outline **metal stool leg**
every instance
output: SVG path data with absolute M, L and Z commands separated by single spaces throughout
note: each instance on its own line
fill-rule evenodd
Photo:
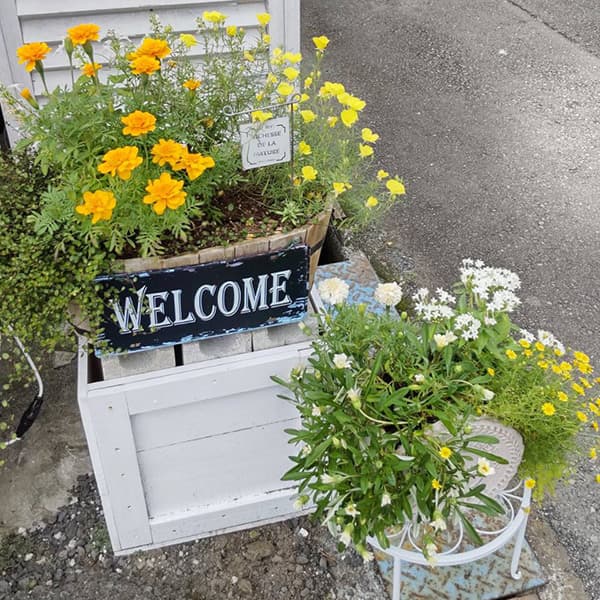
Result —
M 401 559 L 394 556 L 393 559 L 393 577 L 392 600 L 400 600 L 401 594 Z

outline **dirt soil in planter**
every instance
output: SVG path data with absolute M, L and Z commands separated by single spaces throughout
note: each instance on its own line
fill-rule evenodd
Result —
M 374 564 L 366 564 L 352 551 L 339 555 L 328 531 L 305 518 L 297 519 L 258 528 L 117 558 L 111 552 L 94 478 L 87 475 L 79 477 L 70 504 L 58 510 L 52 519 L 33 528 L 8 535 L 0 544 L 0 600 L 25 600 L 31 598 L 50 600 L 209 600 L 237 599 L 270 600 L 381 600 L 387 597 Z

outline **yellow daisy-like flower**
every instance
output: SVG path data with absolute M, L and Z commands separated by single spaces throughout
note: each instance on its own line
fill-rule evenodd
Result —
M 83 194 L 84 204 L 75 207 L 76 212 L 83 215 L 92 215 L 92 225 L 101 220 L 110 220 L 112 216 L 112 212 L 116 205 L 116 199 L 114 195 L 111 191 L 98 190 L 94 192 L 86 192 Z
M 596 421 L 593 421 L 591 425 L 594 430 L 594 431 L 598 432 L 600 427 Z
M 27 63 L 25 65 L 26 71 L 31 72 L 35 67 L 36 63 L 44 60 L 47 54 L 50 50 L 50 47 L 44 42 L 32 42 L 19 47 L 16 52 L 19 64 Z
M 171 53 L 171 49 L 166 41 L 161 39 L 148 37 L 143 39 L 140 45 L 128 58 L 131 60 L 142 56 L 146 56 L 158 59 L 163 59 Z
M 340 117 L 343 124 L 347 127 L 351 127 L 358 119 L 358 114 L 356 110 L 349 108 L 341 111 Z
M 175 210 L 185 202 L 186 194 L 182 189 L 185 182 L 179 180 L 173 179 L 169 173 L 162 173 L 159 179 L 149 180 L 145 189 L 148 193 L 143 199 L 144 204 L 152 204 L 152 208 L 156 214 L 161 215 L 165 212 L 166 208 Z
M 533 489 L 536 485 L 536 483 L 535 479 L 529 478 L 527 478 L 524 483 L 525 487 L 529 489 Z
M 98 63 L 94 62 L 85 63 L 81 68 L 83 75 L 90 77 L 94 77 L 97 73 L 102 67 L 102 65 Z
M 187 33 L 183 33 L 179 35 L 179 37 L 180 41 L 188 48 L 190 48 L 198 44 L 196 37 L 194 35 Z
M 523 351 L 523 355 L 526 357 L 530 357 L 534 354 L 533 353 L 531 349 L 526 349 Z
M 337 95 L 337 100 L 342 104 L 354 110 L 359 111 L 363 110 L 366 106 L 366 102 L 358 98 L 357 98 L 346 92 L 343 92 Z
M 310 155 L 312 152 L 311 146 L 307 143 L 303 141 L 301 141 L 298 146 L 298 150 L 300 154 L 305 155 Z
M 251 112 L 251 117 L 253 122 L 264 122 L 269 119 L 273 118 L 273 113 L 266 111 L 258 110 Z
M 544 370 L 547 370 L 549 366 L 549 364 L 547 361 L 541 360 L 537 362 L 538 367 Z
M 440 482 L 436 479 L 433 479 L 431 483 L 432 488 L 436 490 L 438 490 L 442 488 L 442 486 Z
M 299 71 L 299 70 L 293 67 L 286 67 L 283 71 L 284 76 L 290 81 L 294 81 L 298 76 L 300 72 Z
M 556 410 L 554 405 L 550 402 L 546 402 L 542 405 L 541 409 L 544 415 L 549 416 L 551 416 L 555 414 Z
M 282 56 L 283 60 L 287 61 L 293 64 L 297 64 L 301 62 L 302 58 L 302 57 L 301 53 L 297 53 L 285 52 Z
M 271 15 L 268 13 L 260 13 L 256 15 L 257 20 L 260 25 L 264 27 L 269 24 L 269 23 L 271 19 Z
M 557 394 L 558 399 L 563 402 L 567 402 L 568 400 L 568 396 L 565 392 L 561 391 L 558 391 Z
M 583 396 L 584 394 L 585 396 L 585 389 L 580 385 L 576 383 L 573 383 L 571 386 L 572 389 L 578 394 Z
M 152 162 L 160 166 L 164 166 L 167 163 L 174 167 L 178 164 L 186 150 L 184 145 L 171 139 L 166 140 L 161 138 L 151 149 L 152 158 Z
M 310 76 L 309 76 L 305 78 L 304 83 L 304 88 L 309 88 L 311 87 L 313 82 L 313 78 Z
M 596 460 L 597 458 L 597 452 L 596 448 L 591 448 L 589 452 L 589 458 L 592 460 Z
M 535 349 L 539 352 L 543 352 L 545 349 L 545 345 L 542 343 L 538 341 L 536 342 L 535 343 Z
M 233 25 L 228 25 L 225 30 L 227 35 L 231 37 L 233 37 L 238 33 L 238 29 L 237 26 Z
M 103 162 L 97 167 L 100 173 L 116 176 L 123 180 L 129 180 L 131 176 L 131 172 L 137 167 L 142 164 L 143 160 L 138 154 L 138 148 L 133 146 L 126 146 L 107 151 L 103 157 Z
M 288 96 L 294 92 L 294 88 L 290 83 L 286 82 L 282 82 L 277 86 L 276 90 L 279 95 L 284 96 Z
M 579 380 L 583 387 L 587 389 L 589 389 L 593 386 L 592 385 L 586 378 L 580 377 Z
M 84 24 L 81 24 L 68 29 L 67 34 L 73 45 L 83 45 L 90 41 L 98 41 L 100 28 L 98 25 L 88 23 Z
M 244 51 L 243 55 L 245 60 L 249 62 L 253 62 L 255 61 L 255 57 L 254 56 L 251 52 L 247 51 Z
M 509 360 L 514 360 L 517 358 L 517 354 L 511 349 L 507 349 L 505 352 L 506 355 Z
M 327 118 L 327 122 L 330 128 L 334 128 L 337 123 L 339 119 L 335 116 L 331 116 Z
M 201 86 L 202 81 L 195 79 L 189 79 L 184 82 L 183 82 L 182 86 L 191 91 L 193 91 L 197 89 Z
M 37 101 L 33 96 L 31 92 L 28 88 L 23 88 L 19 93 L 21 97 L 27 101 L 33 108 L 39 108 L 39 105 Z
M 531 343 L 528 340 L 524 339 L 520 339 L 518 342 L 521 347 L 527 349 L 531 347 Z
M 590 361 L 590 357 L 586 354 L 584 352 L 578 351 L 574 351 L 573 354 L 574 359 L 580 362 L 589 363 Z
M 600 474 L 596 474 L 595 477 L 595 479 L 596 483 L 600 484 Z
M 585 423 L 588 421 L 588 417 L 585 413 L 581 411 L 577 411 L 576 414 L 577 418 L 580 422 Z
M 315 113 L 311 110 L 307 109 L 305 110 L 301 110 L 300 113 L 304 123 L 309 123 L 315 121 L 317 117 Z
M 495 370 L 491 367 L 487 369 L 487 373 L 492 377 L 496 376 L 495 375 Z
M 137 75 L 145 74 L 149 75 L 155 72 L 160 69 L 160 64 L 159 60 L 153 57 L 145 55 L 143 55 L 133 59 L 130 63 L 130 67 L 133 73 Z
M 270 44 L 271 40 L 271 36 L 269 34 L 265 33 L 262 36 L 262 42 L 265 44 Z
M 373 208 L 377 206 L 379 202 L 377 198 L 373 196 L 369 196 L 365 202 L 365 206 L 368 208 Z
M 386 182 L 386 187 L 392 196 L 400 195 L 404 195 L 406 193 L 404 184 L 400 181 L 396 179 L 391 179 Z
M 154 130 L 155 129 L 156 119 L 153 115 L 147 112 L 137 110 L 132 113 L 120 119 L 125 126 L 122 131 L 123 135 L 139 136 Z
M 442 446 L 438 452 L 439 456 L 445 460 L 449 459 L 452 455 L 453 453 L 451 449 L 445 446 Z
M 312 40 L 315 47 L 318 51 L 323 52 L 329 43 L 330 40 L 325 36 L 319 36 L 317 37 L 313 37 Z
M 222 13 L 218 11 L 204 11 L 202 17 L 204 21 L 215 24 L 220 24 L 224 22 L 228 17 Z
M 335 196 L 336 197 L 352 187 L 351 184 L 343 182 L 334 182 L 333 184 L 333 188 Z
M 302 176 L 305 181 L 312 181 L 316 180 L 318 172 L 314 167 L 310 166 L 304 166 L 301 170 Z
M 370 128 L 363 128 L 361 132 L 361 136 L 363 140 L 364 141 L 368 143 L 376 143 L 380 136 L 372 131 Z
M 389 173 L 386 171 L 382 169 L 378 170 L 378 171 L 376 176 L 379 181 L 381 181 L 389 177 Z
M 374 151 L 372 147 L 364 144 L 359 144 L 359 152 L 360 156 L 364 158 L 373 155 Z

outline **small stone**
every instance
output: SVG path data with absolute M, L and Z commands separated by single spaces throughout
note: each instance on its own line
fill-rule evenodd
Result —
M 25 553 L 24 560 L 25 562 L 29 562 L 33 557 L 34 556 L 33 553 L 27 553 L 26 555 Z
M 272 562 L 275 563 L 279 563 L 283 562 L 283 558 L 279 555 L 275 555 L 274 557 L 273 555 Z
M 53 578 L 55 581 L 59 581 L 63 578 L 64 574 L 63 570 L 59 568 L 55 572 Z
M 240 591 L 244 594 L 251 595 L 253 591 L 253 589 L 252 585 L 250 581 L 246 579 L 241 579 L 238 584 Z
M 299 565 L 304 565 L 308 563 L 309 561 L 308 557 L 302 554 L 300 554 L 296 559 L 296 563 Z
M 231 578 L 231 582 L 234 586 L 238 581 L 238 577 L 234 576 L 232 576 Z
M 252 561 L 261 560 L 269 557 L 273 555 L 275 549 L 272 543 L 267 541 L 259 540 L 252 543 L 247 546 L 245 554 L 247 559 Z
M 59 540 L 61 540 L 64 536 L 64 534 L 60 531 L 53 535 L 54 539 Z
M 0 594 L 5 594 L 9 592 L 11 588 L 10 583 L 4 579 L 0 579 Z
M 309 589 L 305 588 L 301 590 L 300 595 L 302 598 L 306 597 L 311 593 Z
M 325 557 L 321 557 L 319 562 L 319 566 L 323 569 L 327 569 L 328 567 L 328 563 L 326 558 Z
M 306 529 L 302 528 L 300 528 L 297 534 L 304 538 L 307 538 L 309 535 L 308 531 Z

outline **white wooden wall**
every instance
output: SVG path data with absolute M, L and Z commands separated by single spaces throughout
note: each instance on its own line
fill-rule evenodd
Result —
M 41 93 L 41 85 L 37 73 L 29 74 L 17 63 L 16 50 L 21 44 L 38 41 L 46 41 L 54 50 L 44 61 L 48 86 L 51 90 L 57 85 L 66 85 L 70 81 L 67 55 L 59 49 L 69 27 L 86 22 L 95 22 L 105 32 L 111 29 L 135 41 L 142 38 L 148 31 L 148 18 L 151 13 L 157 14 L 163 23 L 172 25 L 177 32 L 188 32 L 194 28 L 195 20 L 205 10 L 218 10 L 228 16 L 228 23 L 244 27 L 250 35 L 257 30 L 256 14 L 267 11 L 273 16 L 269 28 L 272 47 L 282 46 L 291 51 L 300 51 L 300 0 L 104 0 L 100 2 L 96 0 L 0 0 L 0 81 L 6 85 L 17 83 Z

